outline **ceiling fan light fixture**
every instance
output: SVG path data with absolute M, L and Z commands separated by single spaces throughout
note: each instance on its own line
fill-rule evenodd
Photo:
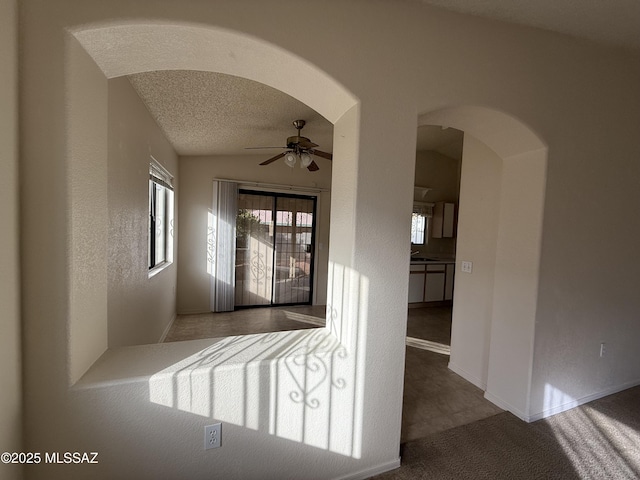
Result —
M 297 158 L 297 157 L 294 152 L 290 152 L 285 155 L 284 160 L 285 164 L 290 167 L 293 168 L 295 165 Z
M 324 158 L 332 161 L 332 154 L 315 149 L 318 145 L 312 142 L 309 138 L 301 136 L 301 131 L 306 122 L 303 120 L 297 120 L 292 123 L 297 131 L 297 135 L 288 137 L 284 147 L 247 147 L 256 149 L 273 148 L 283 149 L 284 151 L 260 163 L 261 166 L 268 165 L 284 157 L 284 163 L 292 169 L 299 159 L 301 168 L 306 168 L 311 172 L 319 171 L 319 167 L 314 160 L 314 157 Z
M 311 164 L 313 160 L 311 155 L 309 153 L 305 152 L 306 153 L 302 153 L 300 157 L 301 161 L 301 168 L 306 168 Z

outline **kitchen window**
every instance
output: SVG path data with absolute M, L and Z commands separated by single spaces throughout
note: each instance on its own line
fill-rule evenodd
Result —
M 432 215 L 433 209 L 433 204 L 428 204 L 414 204 L 412 215 L 411 232 L 411 243 L 415 245 L 425 245 L 428 241 L 428 235 L 429 219 Z
M 158 162 L 152 156 L 149 169 L 149 219 L 148 264 L 150 277 L 154 275 L 172 263 L 173 259 L 173 217 L 174 203 L 173 176 Z
M 427 221 L 427 217 L 416 213 L 412 213 L 411 238 L 411 243 L 418 245 L 424 245 L 425 243 Z

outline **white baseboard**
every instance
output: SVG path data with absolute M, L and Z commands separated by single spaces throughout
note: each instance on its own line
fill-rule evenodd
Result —
M 529 416 L 512 405 L 487 391 L 485 391 L 484 398 L 491 402 L 500 408 L 504 410 L 508 411 L 525 422 L 529 423 L 532 420 L 529 420 Z
M 173 317 L 166 327 L 161 336 L 158 342 L 159 343 L 163 343 L 170 330 L 177 318 L 178 317 L 175 313 Z
M 487 384 L 481 380 L 458 366 L 451 361 L 448 365 L 449 369 L 485 392 L 484 394 L 484 398 L 502 409 L 510 412 L 522 420 L 529 423 L 528 416 L 526 415 L 518 409 L 487 391 Z
M 400 467 L 401 461 L 400 457 L 396 458 L 398 459 L 375 466 L 350 474 L 336 478 L 335 480 L 364 480 L 376 475 L 378 475 L 395 469 Z
M 484 397 L 499 407 L 510 412 L 522 420 L 528 423 L 534 422 L 569 410 L 590 402 L 619 392 L 636 386 L 640 385 L 640 380 L 629 382 L 611 387 L 597 393 L 591 394 L 554 406 L 552 406 L 542 411 L 532 415 L 528 415 L 499 398 L 493 395 L 489 392 L 485 392 Z
M 553 406 L 533 415 L 530 415 L 526 421 L 532 422 L 566 411 L 584 404 L 619 392 L 636 386 L 640 385 L 640 380 L 635 380 L 621 385 L 610 387 L 600 392 L 584 396 L 556 406 Z
M 452 362 L 449 362 L 448 367 L 452 371 L 482 390 L 485 391 L 487 386 L 485 382 L 466 371 L 458 366 Z

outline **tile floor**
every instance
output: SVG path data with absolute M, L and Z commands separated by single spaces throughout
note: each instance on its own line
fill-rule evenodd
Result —
M 405 379 L 401 441 L 404 442 L 424 437 L 430 434 L 476 421 L 499 413 L 503 411 L 483 397 L 483 391 L 448 369 L 449 356 L 422 349 L 407 347 L 405 363 Z
M 250 334 L 323 327 L 325 323 L 325 306 L 295 306 L 293 307 L 282 307 L 242 309 L 232 312 L 179 315 L 167 334 L 163 342 L 169 342 Z
M 407 346 L 405 362 L 405 381 L 401 442 L 418 439 L 434 433 L 482 419 L 503 411 L 483 397 L 484 392 L 455 373 L 448 368 L 449 354 L 434 353 L 441 350 L 432 348 L 426 349 Z M 451 341 L 451 306 L 437 307 L 410 308 L 408 313 L 407 336 L 430 341 L 443 346 L 442 351 L 447 351 Z
M 451 322 L 452 306 L 437 307 L 410 308 L 408 311 L 407 336 L 427 340 L 445 345 L 450 346 L 451 332 Z
M 408 337 L 405 364 L 405 383 L 401 440 L 405 442 L 494 415 L 503 411 L 482 397 L 484 392 L 448 369 L 451 322 L 451 307 L 409 308 L 407 330 Z M 310 328 L 324 327 L 325 306 L 296 306 L 288 307 L 245 309 L 227 313 L 186 315 L 179 315 L 163 341 L 168 342 Z

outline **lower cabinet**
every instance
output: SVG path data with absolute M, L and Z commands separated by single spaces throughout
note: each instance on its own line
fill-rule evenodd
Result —
M 444 296 L 445 274 L 444 270 L 440 271 L 427 271 L 425 283 L 424 301 L 427 302 L 440 301 L 444 300 Z
M 450 301 L 453 297 L 453 286 L 454 264 L 446 264 L 412 264 L 410 268 L 408 302 L 414 303 Z
M 419 273 L 410 273 L 409 284 L 409 303 L 418 303 L 424 301 L 425 279 L 424 270 Z
M 452 301 L 453 297 L 454 278 L 455 264 L 451 263 L 446 265 L 445 283 L 444 300 L 447 301 Z

